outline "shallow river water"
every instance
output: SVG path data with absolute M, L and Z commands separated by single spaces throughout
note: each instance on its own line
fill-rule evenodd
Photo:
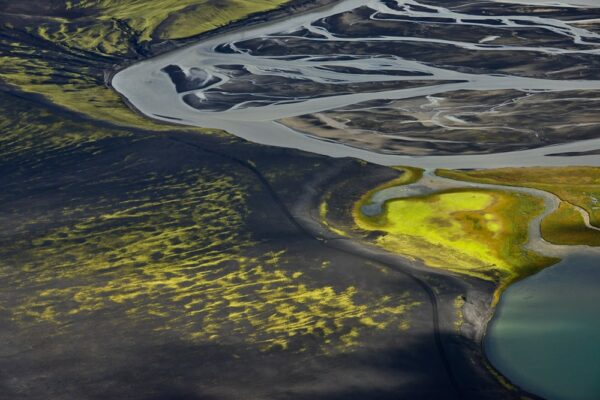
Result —
M 345 143 L 323 140 L 294 130 L 280 123 L 281 119 L 339 108 L 375 100 L 398 100 L 416 98 L 436 99 L 463 90 L 483 92 L 509 90 L 532 94 L 582 90 L 600 90 L 600 72 L 587 72 L 600 57 L 600 34 L 554 19 L 523 15 L 500 20 L 504 31 L 537 25 L 557 40 L 566 40 L 565 49 L 542 42 L 530 46 L 480 43 L 488 39 L 489 16 L 465 14 L 441 7 L 428 6 L 429 11 L 396 11 L 378 0 L 342 0 L 331 7 L 284 20 L 230 33 L 132 65 L 114 76 L 112 86 L 123 95 L 141 112 L 153 118 L 176 123 L 222 129 L 253 142 L 308 151 L 335 157 L 354 157 L 382 165 L 415 165 L 423 167 L 461 168 L 548 165 L 599 165 L 600 157 L 592 155 L 573 157 L 548 157 L 547 154 L 583 152 L 600 148 L 600 137 L 565 142 L 551 146 L 489 154 L 406 156 L 400 152 L 372 151 Z M 343 32 L 329 32 L 324 26 L 330 16 L 367 6 L 375 12 L 399 18 L 409 18 L 426 27 L 431 18 L 454 21 L 462 27 L 469 18 L 469 29 L 483 29 L 483 33 L 461 40 L 398 36 L 345 37 Z M 345 85 L 419 80 L 421 85 L 404 89 L 388 88 L 342 90 L 324 95 L 303 96 L 301 91 L 325 84 Z M 526 53 L 523 73 L 513 75 L 478 66 L 478 59 L 514 57 Z M 347 45 L 383 42 L 400 46 L 389 54 L 371 54 L 382 49 L 367 49 L 361 57 L 353 56 Z M 440 63 L 397 56 L 405 45 L 417 46 L 426 55 L 444 48 Z M 542 67 L 556 69 L 545 75 L 528 73 L 526 63 L 536 59 L 536 55 L 552 55 Z M 558 79 L 572 67 L 561 63 L 577 61 L 590 64 L 582 67 L 583 79 Z M 172 80 L 164 70 L 168 66 L 179 67 L 186 86 L 176 90 Z M 448 68 L 443 61 L 453 53 L 453 48 L 463 51 L 467 60 L 455 61 L 463 66 Z M 307 45 L 317 52 L 326 41 L 335 42 L 334 54 L 305 54 Z M 297 89 L 299 81 L 302 85 L 297 94 L 273 93 L 281 84 Z M 408 71 L 416 75 L 392 76 L 376 72 L 384 69 Z M 298 50 L 286 49 L 282 57 L 277 47 L 287 48 L 290 40 L 299 41 Z M 331 67 L 352 67 L 361 73 L 345 73 L 332 71 Z M 549 103 L 547 107 L 558 107 L 556 112 L 564 112 L 564 104 Z M 268 55 L 261 55 L 263 46 L 276 47 Z M 398 1 L 398 5 L 419 6 L 416 1 Z M 497 105 L 490 105 L 490 113 L 498 109 Z M 590 101 L 584 95 L 576 101 Z M 584 124 L 600 124 L 597 119 Z M 264 86 L 256 83 L 269 78 Z M 524 116 L 523 123 L 532 116 Z M 310 33 L 297 34 L 303 30 Z

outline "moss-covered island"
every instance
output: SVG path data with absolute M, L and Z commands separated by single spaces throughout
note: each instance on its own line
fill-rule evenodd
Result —
M 463 171 L 438 170 L 438 174 L 449 178 L 473 182 L 533 188 L 554 194 L 560 199 L 560 206 L 542 221 L 541 229 L 544 239 L 554 244 L 600 246 L 600 167 L 539 167 L 535 168 L 510 168 L 483 170 Z
M 503 286 L 516 279 L 530 275 L 553 261 L 523 248 L 528 239 L 528 224 L 533 217 L 543 211 L 543 202 L 531 196 L 488 190 L 465 190 L 441 191 L 431 195 L 389 200 L 384 204 L 382 214 L 372 217 L 355 212 L 357 227 L 367 231 L 383 232 L 374 242 L 390 251 L 422 261 L 427 265 L 494 281 Z

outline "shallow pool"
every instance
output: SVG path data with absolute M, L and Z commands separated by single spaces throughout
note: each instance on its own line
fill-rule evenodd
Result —
M 504 293 L 496 314 L 490 325 L 485 342 L 487 356 L 495 367 L 517 385 L 527 390 L 550 400 L 600 400 L 600 261 L 597 255 L 578 255 L 567 256 L 562 262 L 535 275 L 513 285 Z

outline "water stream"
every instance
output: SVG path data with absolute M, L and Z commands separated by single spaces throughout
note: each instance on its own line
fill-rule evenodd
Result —
M 435 46 L 442 42 L 447 45 L 479 52 L 484 57 L 492 53 L 515 52 L 550 53 L 557 56 L 577 54 L 588 57 L 600 55 L 600 35 L 556 19 L 523 15 L 502 18 L 504 29 L 533 25 L 544 26 L 551 34 L 563 36 L 573 43 L 590 43 L 586 49 L 563 49 L 542 45 L 529 47 L 499 44 L 491 46 L 485 43 L 397 36 L 348 38 L 314 25 L 330 16 L 367 5 L 375 12 L 421 19 L 434 17 L 454 20 L 464 26 L 464 19 L 474 20 L 468 25 L 479 26 L 490 17 L 467 15 L 441 7 L 430 7 L 432 11 L 397 11 L 376 0 L 344 0 L 331 7 L 281 21 L 223 35 L 133 65 L 113 76 L 112 86 L 129 100 L 142 113 L 156 119 L 190 125 L 221 129 L 253 142 L 274 146 L 294 148 L 334 157 L 353 157 L 384 165 L 414 165 L 431 168 L 459 168 L 548 165 L 600 165 L 600 157 L 592 155 L 573 157 L 548 157 L 547 154 L 581 152 L 600 148 L 600 137 L 532 149 L 491 154 L 409 156 L 372 151 L 342 143 L 323 140 L 294 130 L 278 122 L 284 118 L 329 110 L 373 100 L 405 99 L 429 96 L 443 97 L 445 93 L 467 90 L 473 91 L 514 90 L 529 92 L 553 92 L 580 90 L 600 90 L 600 79 L 553 79 L 492 73 L 472 73 L 427 62 L 390 55 L 350 58 L 346 53 L 325 56 L 299 53 L 295 56 L 255 55 L 253 50 L 242 48 L 242 44 L 255 39 L 285 44 L 285 37 L 302 29 L 316 31 L 325 38 L 303 39 L 307 46 L 317 46 L 326 41 L 359 43 L 364 42 L 409 43 L 420 42 Z M 309 85 L 326 82 L 341 84 L 399 81 L 429 81 L 429 84 L 406 89 L 362 90 L 349 93 L 304 97 L 296 95 L 286 96 L 263 94 L 257 98 L 251 85 L 224 90 L 227 84 L 237 83 L 234 74 L 223 66 L 242 66 L 251 73 L 249 80 L 270 77 L 294 82 L 302 81 Z M 162 69 L 171 65 L 178 65 L 189 80 L 195 74 L 207 84 L 196 89 L 177 91 L 169 76 Z M 340 73 L 323 68 L 340 65 L 358 68 L 364 71 L 399 70 L 413 71 L 420 75 L 400 77 L 376 73 Z M 192 96 L 202 106 L 211 107 L 210 96 L 218 96 L 219 101 L 230 100 L 228 105 L 219 111 L 191 107 L 184 101 Z M 399 1 L 398 4 L 419 5 L 414 1 Z

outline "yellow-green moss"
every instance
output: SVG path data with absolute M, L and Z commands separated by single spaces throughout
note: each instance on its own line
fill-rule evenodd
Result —
M 323 352 L 349 351 L 360 342 L 365 334 L 380 330 L 394 330 L 409 326 L 410 311 L 419 304 L 406 293 L 387 295 L 348 283 L 340 284 L 332 270 L 341 267 L 332 260 L 315 256 L 313 265 L 305 257 L 287 253 L 288 249 L 277 242 L 271 245 L 253 238 L 250 223 L 249 199 L 257 193 L 254 176 L 207 161 L 203 167 L 181 167 L 167 170 L 151 168 L 143 154 L 118 156 L 120 150 L 150 139 L 130 136 L 128 130 L 100 127 L 85 120 L 57 118 L 54 114 L 25 100 L 0 95 L 0 105 L 6 118 L 0 121 L 0 158 L 9 177 L 3 191 L 4 214 L 0 214 L 0 225 L 6 228 L 0 238 L 0 277 L 12 293 L 0 299 L 0 309 L 20 324 L 57 324 L 51 328 L 58 333 L 84 319 L 107 315 L 193 341 L 244 342 L 261 349 L 289 348 L 300 352 L 297 343 L 311 343 Z M 48 168 L 52 171 L 67 171 L 58 182 L 44 182 Z M 88 168 L 103 165 L 96 157 L 110 162 L 91 182 Z M 13 198 L 19 193 L 33 205 L 31 210 L 21 207 Z M 38 197 L 38 191 L 48 187 L 53 195 Z M 65 202 L 59 205 L 52 203 L 57 199 Z
M 157 29 L 161 26 L 160 39 L 174 39 L 194 36 L 243 18 L 251 14 L 276 8 L 290 0 L 224 0 L 217 2 L 209 0 L 161 0 L 149 2 L 144 0 L 130 0 L 125 2 L 118 0 L 84 0 L 72 5 L 72 9 L 91 9 L 98 13 L 98 20 L 103 21 L 109 21 L 115 19 L 127 21 L 131 28 L 140 33 L 140 41 L 150 41 L 155 37 Z
M 126 130 L 102 128 L 86 122 L 78 122 L 71 120 L 61 120 L 54 118 L 52 113 L 47 110 L 36 108 L 26 107 L 24 103 L 20 104 L 19 108 L 15 107 L 18 100 L 7 96 L 0 96 L 0 106 L 3 111 L 4 118 L 0 119 L 0 158 L 5 162 L 21 157 L 27 158 L 31 161 L 41 161 L 55 157 L 59 157 L 62 151 L 87 145 L 86 152 L 90 153 L 99 150 L 95 143 L 101 140 L 109 138 L 130 137 L 130 133 Z
M 454 325 L 456 332 L 460 332 L 462 325 L 464 322 L 464 315 L 463 308 L 465 304 L 465 299 L 463 295 L 459 295 L 454 299 L 455 317 Z
M 586 227 L 584 221 L 583 217 L 579 211 L 569 203 L 563 201 L 557 210 L 548 216 L 542 221 L 541 228 L 542 235 L 545 240 L 551 243 L 562 245 L 581 245 L 600 246 L 600 231 L 593 230 Z
M 105 68 L 110 69 L 112 64 L 132 58 L 135 54 L 131 47 L 132 40 L 140 45 L 155 40 L 183 38 L 196 35 L 245 17 L 252 13 L 274 9 L 287 0 L 224 0 L 217 4 L 208 0 L 171 0 L 151 1 L 86 0 L 65 4 L 65 10 L 84 11 L 84 15 L 76 18 L 41 17 L 29 20 L 20 19 L 18 24 L 10 24 L 11 35 L 0 39 L 0 43 L 11 48 L 10 56 L 0 58 L 0 79 L 26 92 L 40 94 L 55 104 L 97 119 L 125 126 L 155 130 L 184 129 L 176 125 L 157 123 L 136 114 L 127 107 L 113 90 L 104 86 L 98 64 L 106 63 Z M 23 32 L 23 36 L 12 36 L 13 31 Z M 106 56 L 113 57 L 113 61 L 100 61 Z M 73 57 L 77 58 L 76 64 L 70 64 Z M 64 59 L 64 66 L 57 59 Z M 203 131 L 215 133 L 215 129 Z M 39 44 L 37 40 L 48 43 Z
M 381 215 L 371 217 L 355 212 L 357 226 L 362 230 L 381 232 L 375 243 L 388 250 L 410 258 L 422 260 L 426 265 L 497 282 L 501 287 L 516 279 L 528 275 L 553 262 L 553 260 L 533 253 L 522 248 L 528 239 L 528 222 L 544 209 L 543 201 L 532 196 L 491 190 L 452 190 L 425 196 L 390 200 L 385 203 Z
M 534 168 L 508 168 L 485 170 L 464 171 L 446 170 L 437 170 L 438 175 L 453 179 L 466 181 L 534 188 L 552 193 L 559 197 L 562 201 L 559 210 L 549 216 L 542 223 L 543 235 L 546 240 L 559 244 L 578 244 L 597 245 L 600 240 L 600 232 L 587 228 L 582 217 L 571 205 L 575 205 L 585 210 L 590 215 L 590 223 L 595 226 L 600 226 L 600 167 L 536 167 Z
M 263 349 L 287 348 L 293 339 L 308 336 L 316 337 L 325 351 L 346 350 L 358 344 L 362 332 L 392 328 L 391 323 L 401 325 L 410 310 L 419 305 L 404 294 L 393 296 L 372 295 L 367 298 L 352 286 L 337 288 L 315 281 L 289 263 L 285 250 L 272 251 L 259 256 L 250 255 L 257 244 L 244 228 L 247 188 L 230 177 L 217 175 L 209 170 L 191 170 L 180 176 L 148 175 L 141 190 L 110 209 L 54 229 L 32 240 L 18 241 L 2 249 L 0 260 L 0 276 L 14 276 L 14 267 L 23 272 L 20 279 L 13 282 L 14 289 L 29 288 L 26 297 L 13 296 L 12 317 L 24 323 L 65 323 L 76 317 L 118 309 L 134 320 L 153 320 L 158 331 L 168 331 L 194 341 L 226 341 L 238 337 Z
M 320 219 L 323 225 L 332 232 L 340 236 L 345 237 L 349 235 L 346 232 L 336 227 L 329 223 L 328 218 L 328 203 L 331 193 L 327 193 L 324 197 L 319 206 L 319 211 Z

